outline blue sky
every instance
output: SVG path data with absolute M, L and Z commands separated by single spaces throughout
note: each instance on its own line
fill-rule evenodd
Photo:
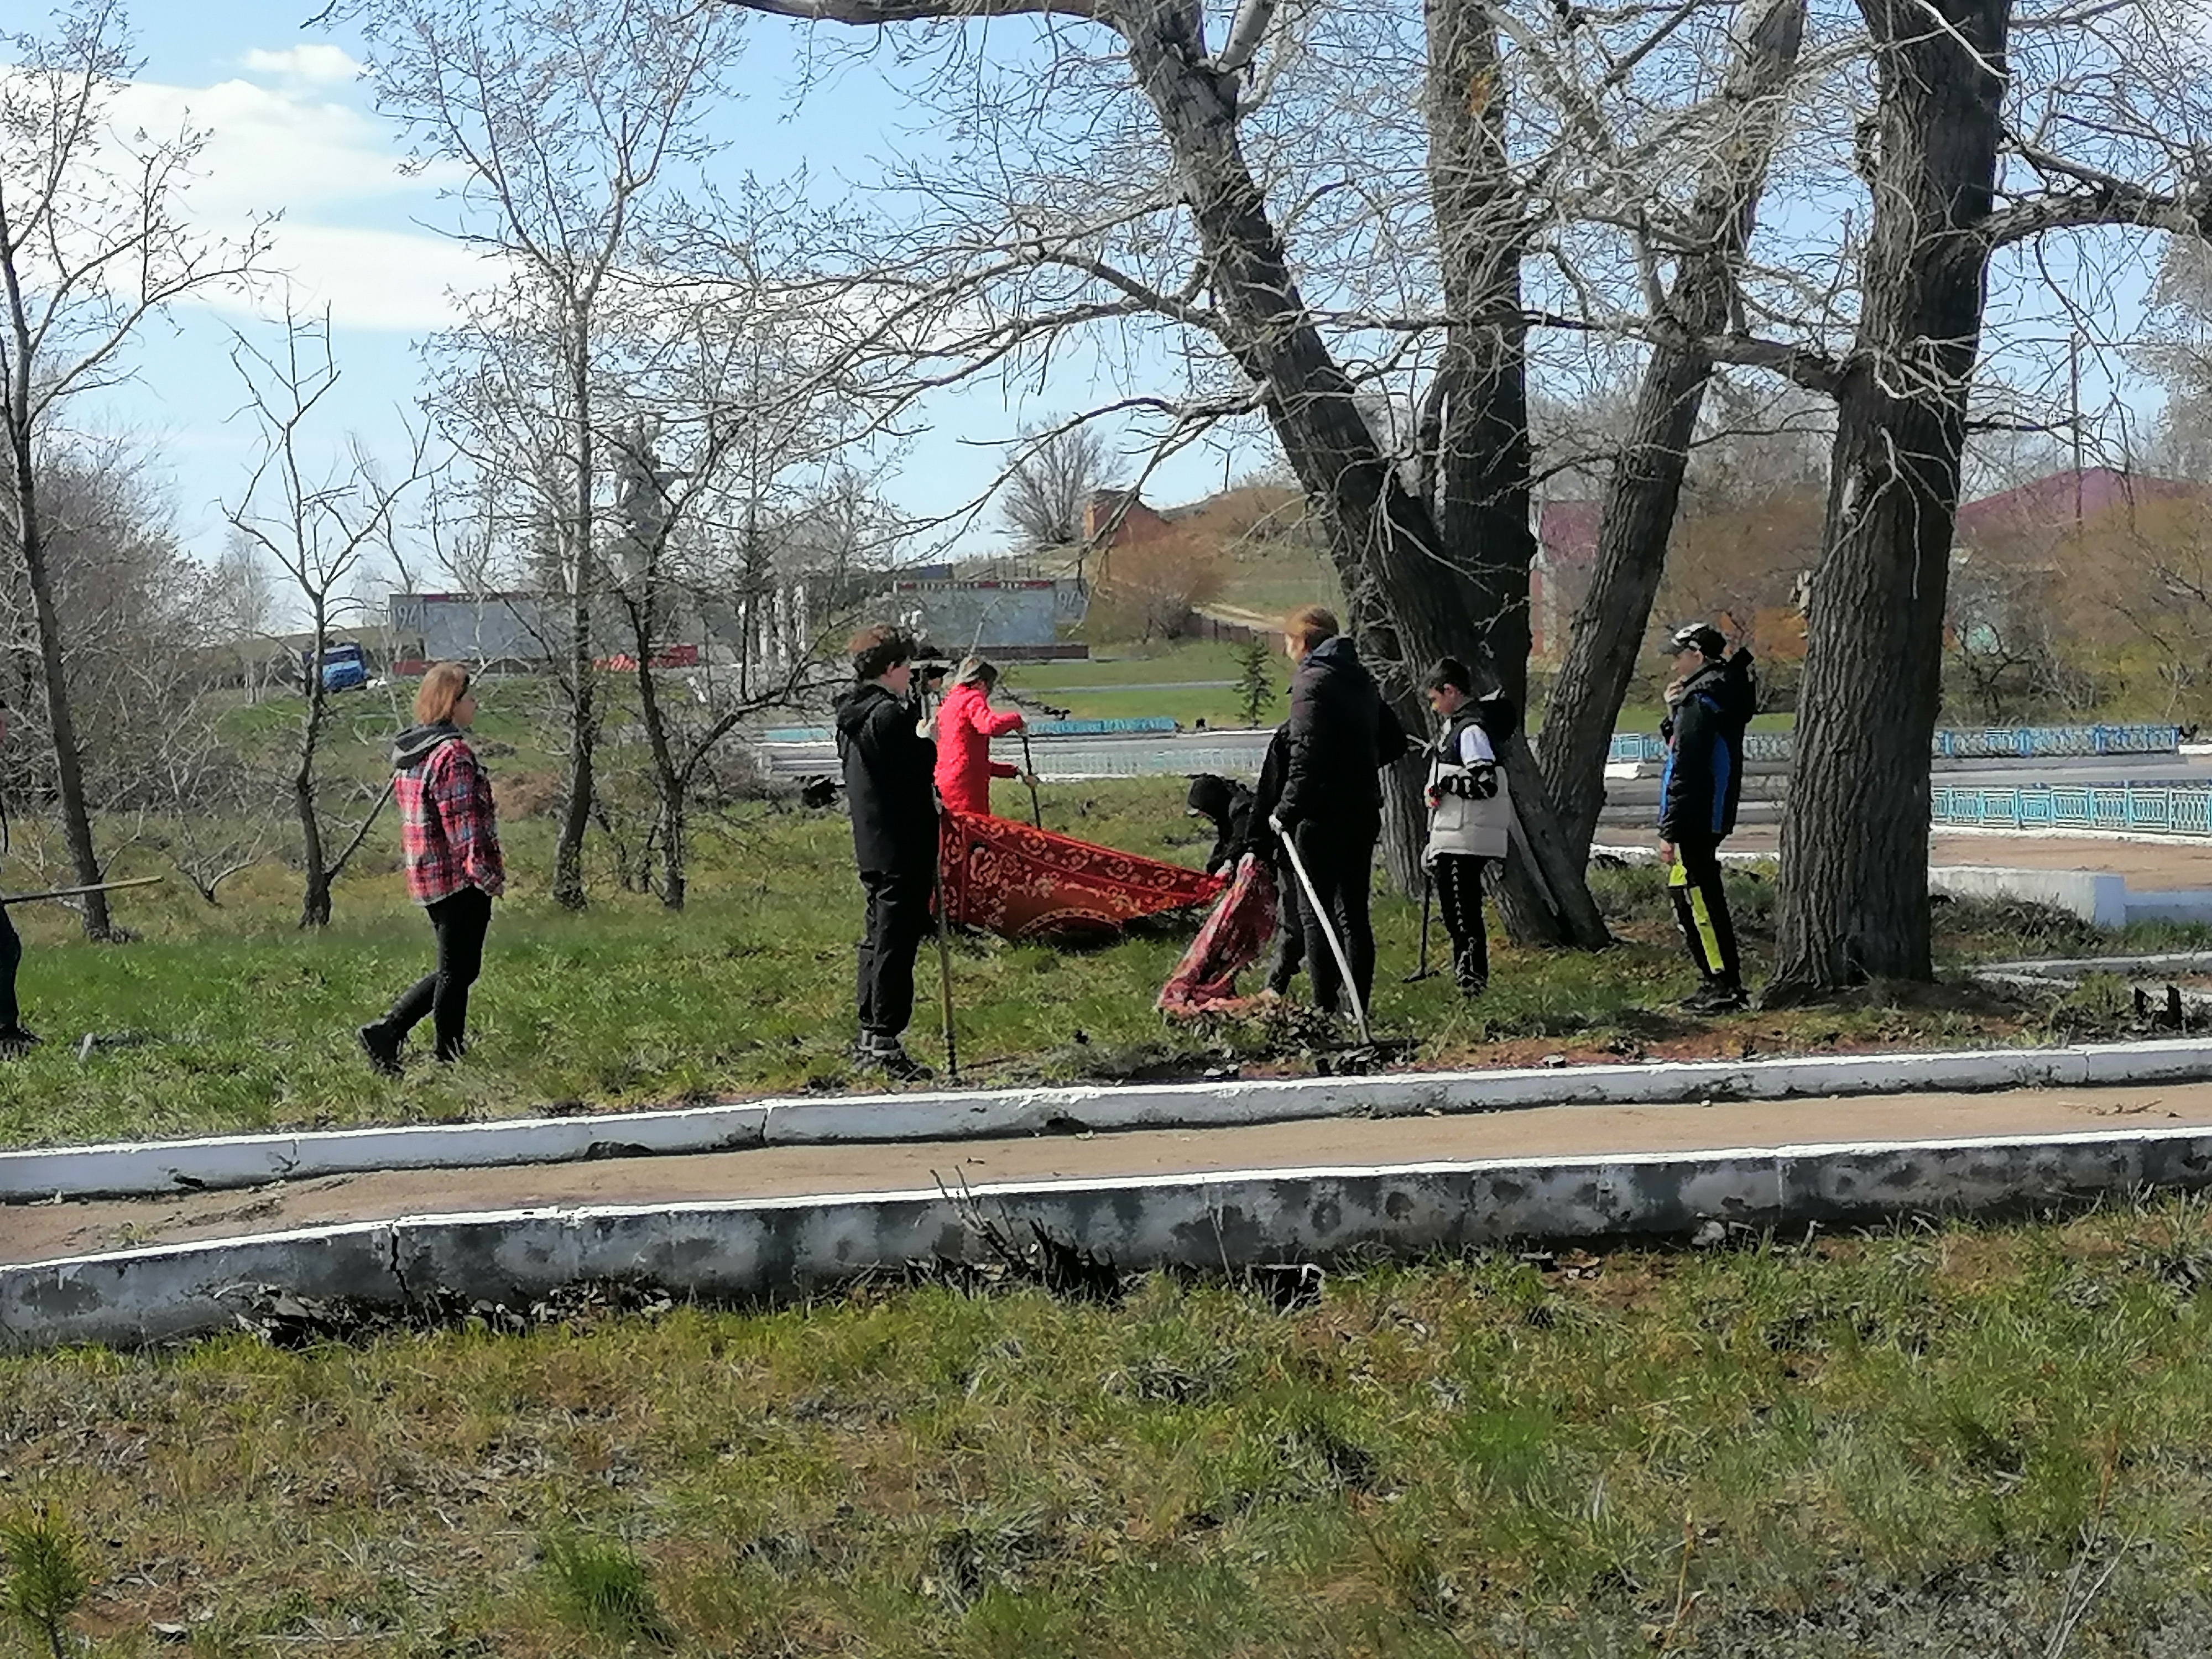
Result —
M 448 291 L 482 279 L 470 252 L 439 233 L 453 211 L 429 179 L 403 176 L 397 127 L 376 115 L 368 89 L 356 79 L 358 38 L 301 24 L 320 9 L 317 0 L 140 0 L 131 17 L 143 68 L 115 112 L 118 124 L 173 129 L 184 119 L 211 133 L 189 205 L 194 220 L 217 234 L 241 230 L 254 214 L 281 213 L 271 264 L 291 276 L 301 310 L 330 309 L 342 380 L 323 435 L 333 453 L 349 431 L 392 458 L 402 454 L 421 373 L 418 343 L 449 316 Z M 228 356 L 234 328 L 274 337 L 269 319 L 240 297 L 187 303 L 145 329 L 129 384 L 71 409 L 74 423 L 136 436 L 169 473 L 179 534 L 193 552 L 211 556 L 224 541 L 220 503 L 241 488 L 255 441 Z M 902 101 L 873 58 L 848 66 L 797 103 L 789 96 L 806 45 L 803 29 L 765 19 L 750 21 L 735 96 L 715 113 L 714 128 L 730 141 L 730 170 L 776 179 L 805 168 L 821 188 L 878 177 L 878 157 L 914 147 L 901 125 Z M 1061 416 L 1106 395 L 1095 364 L 1071 356 L 1046 386 L 1010 389 L 994 379 L 936 401 L 930 422 L 897 455 L 887 489 L 900 507 L 919 515 L 950 512 L 988 484 L 1000 462 L 995 445 L 1029 422 Z M 1163 467 L 1146 487 L 1152 498 L 1174 501 L 1220 486 L 1225 458 L 1199 447 Z M 1265 458 L 1240 450 L 1229 468 L 1240 473 Z M 967 544 L 995 542 L 988 518 Z
M 145 68 L 125 97 L 118 118 L 161 127 L 188 118 L 213 132 L 192 204 L 195 217 L 216 233 L 241 228 L 255 213 L 281 212 L 274 264 L 293 275 L 302 309 L 330 306 L 343 380 L 325 435 L 333 450 L 352 431 L 386 454 L 400 453 L 419 378 L 418 341 L 449 315 L 448 289 L 479 279 L 472 255 L 437 232 L 452 213 L 430 179 L 402 176 L 396 128 L 377 117 L 354 72 L 360 44 L 344 33 L 301 27 L 321 0 L 140 0 L 134 19 Z M 78 422 L 135 434 L 169 471 L 180 535 L 195 552 L 212 555 L 223 541 L 219 502 L 241 487 L 254 441 L 227 357 L 232 328 L 267 331 L 267 323 L 236 301 L 187 304 L 144 332 L 133 381 L 74 413 Z M 789 94 L 809 44 L 805 28 L 755 17 L 733 84 L 742 89 L 714 118 L 731 145 L 729 169 L 775 179 L 805 167 L 820 190 L 878 179 L 879 157 L 921 146 L 884 52 L 853 61 L 795 106 Z M 900 507 L 915 514 L 949 512 L 986 485 L 1000 465 L 996 444 L 1030 421 L 1057 417 L 1114 394 L 1116 369 L 1076 352 L 1059 358 L 1048 385 L 1010 388 L 994 378 L 940 399 L 891 472 L 887 489 Z M 1231 453 L 1199 445 L 1164 465 L 1146 485 L 1151 498 L 1170 502 L 1199 495 L 1266 459 L 1256 446 Z M 2046 386 L 2067 324 L 2050 319 L 2039 368 L 2020 354 L 1990 366 L 1997 375 Z M 2053 309 L 2039 284 L 1996 292 L 1992 315 Z M 2084 400 L 2094 410 L 2115 398 L 2114 376 L 2093 352 Z M 2068 251 L 2051 250 L 2063 287 Z M 2119 283 L 2140 295 L 2140 269 Z

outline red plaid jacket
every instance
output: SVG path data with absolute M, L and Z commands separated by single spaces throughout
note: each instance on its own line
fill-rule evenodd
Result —
M 487 773 L 465 742 L 454 738 L 442 743 L 418 764 L 395 771 L 394 791 L 401 816 L 402 846 L 410 896 L 417 904 L 429 905 L 473 886 L 495 897 L 504 892 L 503 860 L 497 836 L 493 796 Z

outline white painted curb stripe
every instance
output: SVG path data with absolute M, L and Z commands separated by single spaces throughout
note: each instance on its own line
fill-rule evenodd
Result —
M 603 1206 L 424 1216 L 91 1255 L 0 1268 L 0 1346 L 20 1349 L 73 1340 L 125 1343 L 194 1334 L 228 1326 L 240 1297 L 264 1288 L 400 1307 L 435 1292 L 516 1305 L 580 1279 L 628 1279 L 714 1298 L 773 1297 L 936 1259 L 968 1259 L 977 1248 L 961 1212 L 970 1203 L 1138 1269 L 1174 1264 L 1208 1269 L 1336 1258 L 1376 1247 L 1402 1254 L 1522 1240 L 1686 1234 L 1708 1218 L 1757 1227 L 1844 1223 L 1916 1211 L 1978 1212 L 2212 1185 L 2212 1128 L 2202 1127 L 1796 1146 L 1243 1171 L 988 1185 L 954 1199 L 923 1190 L 623 1206 Z
M 155 1195 L 383 1170 L 459 1168 L 553 1163 L 607 1157 L 723 1152 L 763 1146 L 1000 1139 L 1044 1133 L 1214 1127 L 1352 1116 L 1447 1115 L 1559 1105 L 1615 1105 L 2212 1080 L 2212 1039 L 2188 1038 L 2104 1045 L 1513 1069 L 1111 1087 L 1102 1086 L 796 1099 L 583 1116 L 32 1149 L 0 1152 L 0 1202 L 71 1197 Z

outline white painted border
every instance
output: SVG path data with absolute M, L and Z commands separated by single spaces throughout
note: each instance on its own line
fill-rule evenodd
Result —
M 406 1126 L 0 1152 L 0 1202 L 99 1196 L 149 1196 L 383 1170 L 533 1164 L 609 1157 L 724 1152 L 762 1146 L 1004 1139 L 1033 1134 L 1235 1125 L 1343 1117 L 1462 1114 L 1557 1105 L 1613 1105 L 2212 1080 L 2212 1039 L 2188 1038 L 2102 1045 L 1529 1068 L 1209 1083 L 789 1098 L 739 1104 L 461 1124 Z
M 922 1190 L 421 1215 L 0 1267 L 0 1347 L 20 1349 L 70 1341 L 129 1343 L 198 1334 L 229 1326 L 240 1298 L 273 1290 L 401 1307 L 434 1292 L 517 1302 L 582 1279 L 630 1278 L 708 1297 L 777 1296 L 911 1263 L 972 1254 L 967 1204 L 1036 1220 L 1055 1235 L 1134 1269 L 1176 1263 L 1212 1268 L 1337 1257 L 1379 1246 L 1401 1254 L 1522 1240 L 1687 1234 L 1709 1218 L 1770 1228 L 1933 1211 L 1978 1212 L 2212 1184 L 2212 1127 L 1803 1144 L 1769 1147 L 1187 1173 L 1157 1176 L 991 1183 L 960 1195 Z

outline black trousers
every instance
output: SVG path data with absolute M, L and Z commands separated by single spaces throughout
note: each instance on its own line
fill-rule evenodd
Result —
M 1276 866 L 1277 890 L 1275 942 L 1266 981 L 1267 988 L 1279 995 L 1285 993 L 1304 964 L 1305 952 L 1304 926 L 1296 876 L 1285 858 Z
M 1432 877 L 1438 908 L 1451 942 L 1454 974 L 1462 991 L 1477 991 L 1486 986 L 1489 976 L 1486 933 L 1482 905 L 1482 878 L 1488 859 L 1471 854 L 1440 854 L 1432 860 Z
M 859 1021 L 863 1037 L 881 1041 L 896 1038 L 910 1023 L 914 1002 L 914 963 L 920 945 L 932 925 L 931 903 L 934 885 L 933 871 L 860 873 L 866 896 L 863 936 L 856 951 Z
M 16 975 L 21 956 L 21 941 L 4 906 L 0 908 L 0 1037 L 20 1029 L 20 1011 L 16 990 Z
M 1303 822 L 1293 828 L 1294 840 L 1322 910 L 1334 927 L 1348 962 L 1362 1008 L 1370 1005 L 1375 964 L 1375 950 L 1370 912 L 1372 857 L 1380 830 L 1379 815 L 1345 820 Z M 1300 894 L 1307 968 L 1316 1007 L 1335 1012 L 1342 998 L 1341 974 L 1320 918 Z
M 457 1060 L 463 1052 L 470 990 L 481 971 L 483 947 L 492 911 L 491 896 L 471 886 L 426 907 L 437 940 L 435 970 L 417 981 L 404 993 L 380 1024 L 396 1040 L 402 1039 L 426 1016 L 432 1017 L 435 1034 L 435 1057 L 441 1060 Z
M 1724 891 L 1717 837 L 1700 837 L 1675 842 L 1676 863 L 1668 878 L 1668 889 L 1678 923 L 1693 961 L 1705 980 L 1740 989 L 1741 969 L 1737 944 Z

